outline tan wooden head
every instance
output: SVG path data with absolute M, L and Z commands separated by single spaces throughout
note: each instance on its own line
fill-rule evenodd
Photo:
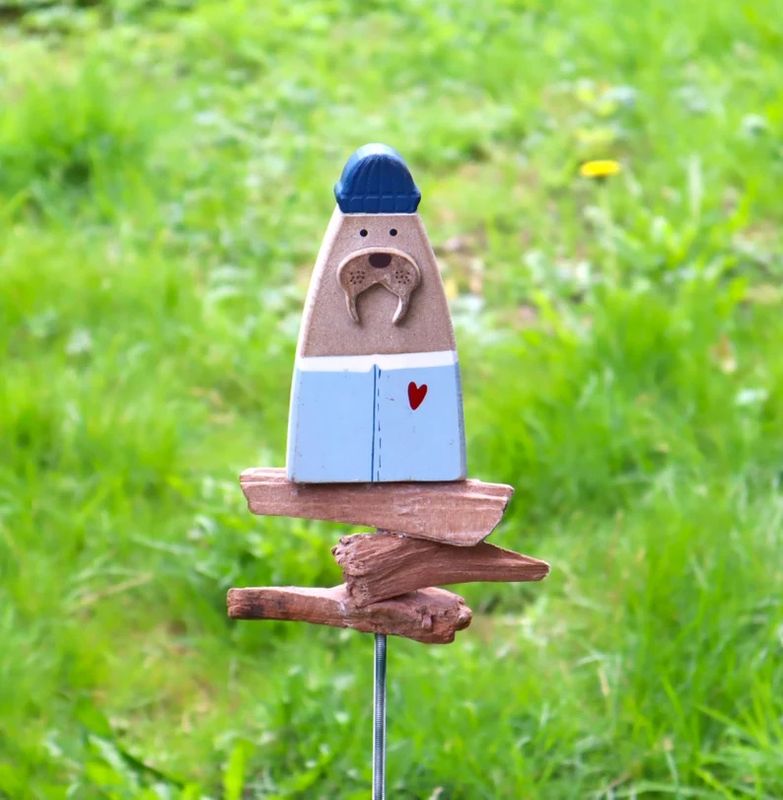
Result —
M 455 350 L 455 343 L 449 311 L 436 260 L 419 214 L 346 214 L 336 207 L 328 227 L 315 264 L 302 321 L 298 352 L 299 356 L 386 354 Z

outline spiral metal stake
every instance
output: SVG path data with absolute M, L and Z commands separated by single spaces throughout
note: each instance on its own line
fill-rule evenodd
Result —
M 374 663 L 374 691 L 373 695 L 374 707 L 373 752 L 373 787 L 372 800 L 385 800 L 386 722 L 386 672 L 387 638 L 385 634 L 375 634 Z

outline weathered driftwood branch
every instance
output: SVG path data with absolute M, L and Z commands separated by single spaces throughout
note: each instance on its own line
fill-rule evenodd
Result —
M 254 468 L 243 471 L 240 481 L 251 512 L 262 515 L 285 516 L 365 525 L 402 532 L 415 537 L 462 546 L 472 546 L 486 538 L 498 524 L 513 493 L 512 487 L 501 484 L 491 484 L 473 480 L 450 482 L 418 483 L 316 484 L 300 484 L 289 481 L 283 469 L 269 468 Z
M 376 534 L 360 534 L 342 537 L 332 551 L 338 564 L 342 569 L 348 592 L 353 602 L 360 607 L 424 587 L 476 581 L 516 582 L 541 580 L 549 573 L 549 565 L 544 561 L 485 543 L 470 547 L 460 547 L 412 538 L 393 532 L 380 532 Z
M 364 632 L 403 636 L 420 642 L 445 644 L 453 641 L 456 631 L 467 628 L 473 615 L 462 598 L 455 594 L 438 588 L 424 589 L 360 608 L 352 602 L 344 584 L 330 588 L 274 587 L 229 589 L 227 600 L 229 617 L 237 619 L 268 619 L 300 621 L 355 629 Z

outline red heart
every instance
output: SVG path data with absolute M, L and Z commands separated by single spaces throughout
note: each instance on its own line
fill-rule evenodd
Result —
M 428 391 L 428 387 L 425 383 L 418 387 L 415 382 L 411 381 L 408 385 L 408 397 L 410 406 L 412 410 L 416 410 L 424 400 Z

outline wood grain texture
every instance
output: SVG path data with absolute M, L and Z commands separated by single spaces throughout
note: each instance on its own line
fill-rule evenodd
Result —
M 344 214 L 336 207 L 316 260 L 305 305 L 297 351 L 297 356 L 356 355 L 442 351 L 456 349 L 448 305 L 434 254 L 419 214 Z M 379 283 L 361 292 L 357 299 L 357 322 L 352 316 L 346 303 L 346 293 L 340 283 L 337 270 L 357 251 L 400 252 L 416 266 L 420 277 L 405 303 L 406 313 L 394 321 L 399 309 L 399 297 Z
M 251 512 L 262 515 L 283 516 L 357 524 L 404 533 L 414 537 L 461 546 L 473 546 L 485 539 L 499 523 L 514 490 L 505 484 L 493 484 L 472 480 L 449 482 L 411 483 L 301 484 L 288 480 L 284 469 L 270 468 L 251 468 L 241 473 L 240 482 Z
M 466 628 L 471 623 L 472 613 L 461 597 L 445 590 L 434 588 L 425 589 L 359 608 L 352 602 L 345 584 L 330 588 L 278 587 L 248 588 L 234 588 L 229 590 L 227 598 L 228 616 L 235 619 L 268 619 L 306 622 L 344 628 L 350 628 L 364 632 L 399 636 L 430 644 L 445 644 L 453 641 L 456 631 Z
M 342 537 L 332 552 L 343 573 L 349 595 L 354 603 L 360 607 L 425 587 L 477 581 L 502 582 L 539 581 L 549 573 L 549 566 L 546 562 L 483 542 L 471 547 L 456 547 L 452 545 L 412 538 L 398 533 L 380 531 L 376 534 L 360 534 Z

